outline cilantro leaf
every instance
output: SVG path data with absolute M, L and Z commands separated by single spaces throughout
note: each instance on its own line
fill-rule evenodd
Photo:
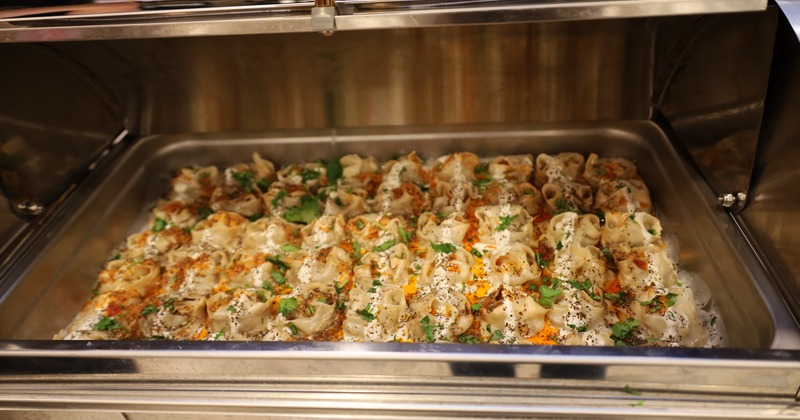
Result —
M 420 320 L 420 324 L 421 328 L 426 335 L 427 342 L 435 342 L 435 333 L 434 335 L 436 329 L 441 328 L 441 325 L 435 324 L 430 324 L 431 320 L 427 314 L 425 317 Z
M 597 301 L 601 301 L 601 296 L 594 293 L 594 286 L 591 281 L 587 279 L 582 283 L 578 281 L 570 278 L 567 282 L 573 287 L 579 290 L 585 291 L 593 300 Z
M 275 283 L 280 285 L 285 284 L 287 280 L 284 274 L 278 270 L 270 271 L 270 275 L 275 282 Z
M 630 336 L 633 332 L 637 331 L 640 324 L 639 320 L 633 318 L 629 318 L 623 322 L 617 322 L 611 326 L 612 334 L 612 338 L 616 345 L 625 345 Z
M 326 170 L 327 178 L 330 184 L 335 184 L 338 179 L 342 177 L 343 173 L 343 167 L 340 161 L 340 158 L 330 159 L 326 164 Z
M 577 209 L 573 204 L 566 200 L 562 198 L 558 198 L 555 203 L 556 207 L 556 214 L 567 212 L 573 212 L 578 213 Z
M 414 229 L 406 231 L 401 225 L 398 229 L 400 235 L 404 243 L 407 245 L 412 236 L 414 232 Z
M 285 190 L 279 190 L 276 195 L 274 199 L 271 202 L 272 206 L 275 207 L 279 206 L 282 202 L 283 198 L 285 198 L 288 194 L 289 193 Z
M 627 395 L 628 394 L 636 396 L 640 396 L 642 393 L 626 384 L 623 388 L 623 393 L 624 391 Z
M 481 306 L 482 306 L 480 302 L 479 302 L 470 306 L 471 310 L 474 312 L 476 312 L 480 310 Z
M 442 243 L 438 244 L 436 243 L 430 242 L 432 249 L 437 252 L 440 252 L 448 254 L 452 253 L 456 251 L 456 247 L 454 244 L 448 243 Z
M 356 227 L 359 229 L 364 229 L 365 225 L 366 226 L 364 222 L 360 219 L 356 219 Z
M 152 232 L 156 233 L 161 231 L 164 230 L 169 223 L 165 220 L 160 218 L 156 218 L 153 227 L 151 228 Z
M 321 173 L 316 170 L 308 168 L 304 168 L 301 172 L 302 181 L 305 183 L 306 182 L 320 178 L 321 174 Z
M 280 251 L 287 253 L 297 251 L 301 250 L 300 249 L 300 248 L 294 245 L 290 244 L 285 244 L 280 247 Z
M 270 262 L 280 270 L 283 271 L 287 270 L 290 268 L 288 264 L 284 262 L 277 256 L 266 256 L 265 259 L 266 261 Z
M 375 315 L 371 312 L 372 309 L 370 304 L 368 303 L 365 308 L 364 308 L 360 310 L 355 310 L 356 314 L 360 315 L 363 320 L 367 322 L 369 322 L 375 319 Z
M 487 173 L 489 164 L 488 163 L 484 163 L 476 166 L 474 172 L 477 174 L 482 174 Z
M 278 312 L 285 316 L 287 316 L 291 312 L 297 308 L 298 304 L 296 298 L 284 298 L 279 301 L 278 306 Z
M 233 172 L 232 176 L 242 187 L 248 191 L 252 191 L 253 187 L 253 179 L 256 175 L 250 171 L 245 171 L 243 172 Z
M 269 188 L 273 181 L 267 178 L 263 178 L 256 183 L 257 186 L 261 192 L 267 192 Z
M 554 287 L 552 288 L 545 284 L 541 284 L 539 288 L 539 292 L 540 296 L 537 300 L 537 303 L 541 306 L 548 309 L 552 307 L 554 303 L 556 298 L 562 294 L 562 291 Z
M 307 196 L 302 196 L 300 199 L 300 204 L 286 210 L 281 216 L 288 222 L 308 224 L 322 215 L 322 212 L 319 203 L 314 198 Z
M 535 260 L 537 265 L 541 268 L 545 268 L 549 265 L 549 261 L 543 258 L 537 253 L 535 253 Z
M 95 324 L 94 323 L 93 329 L 97 331 L 104 331 L 125 330 L 124 325 L 119 322 L 116 318 L 104 316 Z
M 476 248 L 472 248 L 470 251 L 470 253 L 479 258 L 482 258 L 483 256 L 483 254 L 478 250 Z
M 504 337 L 504 336 L 501 330 L 494 330 L 489 340 L 489 342 L 502 340 Z
M 500 231 L 508 229 L 513 222 L 518 216 L 519 215 L 514 215 L 510 216 L 500 216 L 500 224 L 497 226 L 496 231 Z
M 148 314 L 154 313 L 158 311 L 158 308 L 155 306 L 151 304 L 143 308 L 140 314 L 143 316 L 150 315 Z
M 466 343 L 475 344 L 480 343 L 479 339 L 471 335 L 465 335 L 467 334 L 459 336 L 458 340 L 462 343 Z
M 395 245 L 396 244 L 396 240 L 395 239 L 391 239 L 389 240 L 384 242 L 377 246 L 372 250 L 375 252 L 383 252 L 389 249 Z

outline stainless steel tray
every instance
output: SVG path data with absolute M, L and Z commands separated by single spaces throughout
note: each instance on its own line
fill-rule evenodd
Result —
M 145 387 L 161 396 L 178 411 L 223 406 L 235 412 L 249 412 L 246 407 L 282 406 L 293 398 L 316 400 L 309 408 L 383 410 L 393 413 L 436 412 L 445 403 L 471 407 L 477 413 L 576 413 L 610 404 L 608 415 L 662 408 L 673 414 L 702 413 L 711 401 L 724 401 L 723 395 L 749 395 L 751 410 L 729 402 L 728 407 L 753 415 L 786 411 L 797 415 L 794 399 L 800 380 L 800 330 L 729 216 L 714 206 L 714 196 L 670 144 L 663 132 L 652 122 L 633 121 L 541 126 L 413 127 L 304 132 L 292 131 L 253 134 L 157 136 L 141 139 L 116 162 L 100 170 L 74 194 L 0 284 L 0 407 L 34 407 L 39 403 L 105 409 L 146 403 L 136 395 Z M 484 155 L 570 151 L 635 158 L 667 228 L 679 242 L 681 267 L 700 275 L 711 289 L 726 324 L 731 349 L 599 348 L 438 344 L 358 343 L 182 342 L 130 341 L 108 342 L 66 342 L 49 340 L 81 307 L 93 286 L 102 261 L 125 236 L 143 228 L 147 207 L 166 191 L 169 172 L 187 164 L 224 165 L 247 160 L 254 150 L 277 163 L 311 160 L 349 153 L 370 154 L 384 160 L 394 153 L 415 150 L 429 157 L 461 149 Z M 225 391 L 264 390 L 264 386 L 280 394 L 257 394 L 252 401 L 226 400 Z M 548 409 L 537 409 L 523 399 L 534 388 L 554 398 Z M 472 398 L 489 385 L 515 408 L 490 407 L 492 399 Z M 79 380 L 82 390 L 93 389 L 101 394 L 87 400 L 85 392 L 64 395 L 58 384 Z M 342 402 L 329 395 L 334 383 L 358 395 Z M 187 393 L 201 381 L 217 391 L 198 389 L 206 398 L 194 404 Z M 620 393 L 625 384 L 648 392 L 642 396 Z M 685 401 L 681 406 L 666 403 L 676 398 Z M 649 407 L 632 406 L 646 398 Z M 376 392 L 373 400 L 357 393 Z M 591 396 L 578 395 L 588 389 L 597 391 Z M 312 393 L 300 398 L 293 390 Z M 404 400 L 394 396 L 415 395 Z

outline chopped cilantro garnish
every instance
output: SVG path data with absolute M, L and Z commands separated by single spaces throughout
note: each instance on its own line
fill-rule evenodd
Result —
M 393 239 L 389 239 L 391 240 L 386 241 L 375 247 L 373 251 L 376 252 L 383 252 L 389 249 L 395 245 L 397 240 Z
M 480 302 L 478 303 L 472 304 L 470 307 L 473 312 L 475 312 L 479 311 L 481 307 L 481 303 Z
M 124 325 L 119 322 L 116 318 L 104 316 L 95 324 L 94 323 L 93 329 L 97 331 L 109 331 L 125 329 Z
M 495 330 L 494 332 L 493 330 L 491 337 L 490 336 L 489 342 L 502 340 L 504 337 L 504 336 L 501 330 Z
M 432 249 L 437 252 L 447 253 L 448 254 L 452 253 L 456 251 L 456 247 L 454 244 L 448 243 L 439 243 L 441 244 L 430 242 Z
M 610 248 L 606 247 L 605 246 L 602 250 L 602 253 L 607 261 L 613 264 L 614 262 L 615 261 L 611 251 Z
M 605 176 L 607 173 L 606 169 L 602 166 L 600 165 L 596 165 L 595 167 L 594 165 L 594 170 L 597 174 L 601 176 Z
M 654 229 L 648 229 L 647 232 L 652 235 L 655 236 L 657 233 L 658 232 Z
M 555 298 L 561 295 L 562 291 L 554 287 L 552 288 L 545 284 L 541 284 L 539 288 L 539 292 L 540 296 L 537 300 L 537 303 L 543 307 L 548 309 L 552 307 L 555 301 Z
M 262 290 L 256 290 L 256 294 L 261 302 L 265 302 L 267 301 L 267 297 L 265 292 Z
M 640 325 L 640 321 L 633 318 L 629 318 L 623 322 L 617 322 L 611 326 L 612 334 L 612 338 L 617 346 L 621 345 L 625 345 L 630 336 L 633 332 L 638 330 L 638 326 Z
M 472 182 L 474 186 L 480 188 L 484 188 L 490 184 L 493 180 L 490 176 L 486 178 L 473 180 Z
M 306 182 L 320 178 L 321 174 L 317 171 L 313 169 L 308 168 L 304 168 L 301 173 L 302 181 Z
M 365 223 L 360 219 L 356 219 L 356 227 L 359 229 L 364 229 L 365 225 Z
M 441 325 L 435 324 L 430 324 L 431 320 L 427 314 L 425 317 L 420 320 L 420 324 L 421 328 L 426 335 L 427 342 L 435 342 L 435 330 L 441 328 Z
M 253 172 L 247 171 L 242 172 L 236 172 L 232 173 L 232 177 L 245 189 L 248 191 L 252 191 L 253 185 L 253 179 L 255 175 Z
M 278 312 L 285 316 L 287 316 L 291 312 L 297 308 L 298 304 L 296 298 L 284 298 L 279 301 L 278 306 Z
M 165 220 L 160 218 L 156 218 L 154 224 L 151 228 L 152 232 L 156 233 L 161 231 L 165 229 L 168 224 L 169 223 Z
M 537 253 L 535 253 L 535 260 L 537 265 L 541 268 L 545 268 L 549 265 L 549 261 L 543 258 Z
M 273 181 L 267 178 L 263 178 L 256 183 L 257 186 L 261 192 L 267 192 L 269 188 Z
M 623 392 L 625 392 L 627 394 L 638 396 L 640 396 L 642 393 L 639 391 L 633 388 L 628 385 L 625 385 L 623 388 Z
M 234 305 L 230 305 L 227 307 L 227 311 L 230 312 L 235 312 L 236 309 Z
M 140 314 L 143 316 L 150 315 L 148 314 L 154 313 L 158 311 L 158 308 L 155 306 L 151 304 L 143 308 Z
M 558 198 L 555 203 L 556 207 L 556 214 L 567 212 L 577 212 L 577 208 L 573 204 L 566 200 L 562 198 Z
M 563 244 L 562 244 L 561 240 L 559 240 L 556 245 L 556 250 L 559 251 L 563 248 Z
M 281 284 L 279 285 L 285 284 L 287 280 L 284 274 L 278 270 L 274 270 L 270 272 L 270 275 L 275 282 L 277 284 Z
M 289 193 L 285 190 L 279 190 L 276 195 L 274 199 L 271 202 L 272 206 L 275 207 L 279 206 L 282 202 L 283 198 L 285 198 L 288 194 Z
M 294 223 L 302 223 L 307 224 L 321 216 L 322 212 L 319 203 L 314 198 L 307 196 L 302 196 L 300 199 L 300 204 L 290 208 L 285 211 L 282 216 L 286 221 Z
M 571 324 L 567 324 L 570 328 L 574 329 L 578 332 L 585 332 L 587 329 L 585 325 L 579 325 Z
M 263 214 L 261 213 L 256 213 L 246 218 L 250 221 L 253 222 L 254 222 L 263 217 Z
M 370 304 L 368 303 L 365 308 L 358 310 L 355 311 L 364 321 L 369 322 L 375 319 L 375 315 L 371 312 L 372 309 Z
M 404 243 L 407 245 L 412 236 L 414 232 L 414 230 L 410 230 L 406 231 L 402 226 L 399 226 L 398 230 L 401 237 Z
M 677 295 L 672 293 L 667 293 L 666 295 L 662 295 L 656 296 L 652 299 L 648 301 L 640 301 L 639 303 L 644 306 L 648 307 L 648 311 L 651 313 L 655 313 L 660 312 L 667 307 L 673 306 L 676 302 Z
M 475 248 L 472 248 L 470 252 L 475 256 L 482 259 L 483 255 L 480 251 Z
M 601 301 L 601 296 L 594 293 L 594 287 L 592 283 L 589 279 L 585 279 L 583 283 L 573 279 L 566 280 L 571 286 L 575 288 L 586 292 L 593 300 L 597 301 Z
M 330 159 L 326 164 L 326 172 L 327 178 L 330 184 L 335 184 L 338 179 L 342 177 L 343 173 L 343 167 L 340 161 L 340 158 Z
M 175 313 L 176 309 L 175 311 L 174 302 L 178 299 L 176 298 L 171 298 L 166 301 L 165 301 L 163 306 L 170 312 L 173 313 Z
M 460 335 L 458 339 L 460 343 L 464 343 L 475 344 L 480 343 L 479 339 L 471 335 Z
M 298 334 L 298 330 L 294 323 L 289 322 L 288 326 L 290 329 L 292 335 L 296 335 Z
M 280 247 L 280 251 L 287 253 L 297 251 L 301 250 L 300 249 L 300 248 L 294 245 L 290 244 L 285 244 Z
M 362 252 L 361 249 L 361 245 L 359 242 L 355 241 L 353 242 L 354 254 L 357 259 L 361 257 Z
M 346 286 L 348 282 L 340 283 L 336 282 L 338 283 L 334 283 L 334 287 L 337 294 L 342 292 Z
M 510 216 L 501 216 L 499 217 L 500 221 L 499 225 L 497 226 L 496 231 L 500 231 L 508 229 L 513 222 L 518 216 L 519 215 L 514 215 Z
M 344 310 L 346 309 L 346 305 L 345 305 L 344 301 L 340 300 L 337 300 L 336 304 L 336 308 L 340 310 Z
M 279 269 L 283 271 L 284 271 L 290 268 L 289 265 L 284 262 L 277 256 L 266 256 L 265 259 L 266 261 L 270 262 Z
M 487 163 L 483 163 L 485 164 L 480 164 L 476 166 L 474 172 L 477 174 L 482 174 L 487 173 L 489 164 Z

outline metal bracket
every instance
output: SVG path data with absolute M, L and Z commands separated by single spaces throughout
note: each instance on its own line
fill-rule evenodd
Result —
M 336 16 L 335 0 L 315 0 L 315 5 L 311 11 L 311 26 L 313 30 L 327 36 L 331 36 L 336 31 L 335 14 Z
M 742 210 L 747 200 L 747 194 L 743 192 L 737 192 L 735 193 L 726 193 L 718 195 L 718 202 L 720 206 L 726 209 L 737 212 Z

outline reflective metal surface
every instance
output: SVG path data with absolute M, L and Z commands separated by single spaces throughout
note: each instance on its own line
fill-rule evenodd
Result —
M 795 316 L 800 317 L 800 222 L 800 171 L 798 170 L 800 158 L 800 122 L 797 117 L 797 111 L 800 107 L 800 43 L 796 35 L 799 8 L 785 10 L 787 19 L 781 19 L 767 103 L 765 122 L 757 157 L 751 203 L 740 216 L 742 222 L 751 235 L 755 246 L 759 251 L 781 286 L 782 292 L 792 305 Z
M 4 8 L 0 7 L 0 42 L 20 42 L 148 38 L 184 36 L 309 32 L 313 30 L 310 11 L 314 2 L 258 2 L 254 4 L 238 4 L 234 2 L 115 2 L 98 4 L 63 1 L 54 5 Z M 507 22 L 579 20 L 737 12 L 764 10 L 767 0 L 665 0 L 527 1 L 377 1 L 351 0 L 339 3 L 335 26 L 339 30 L 403 28 Z
M 328 38 L 313 34 L 287 34 L 98 42 L 52 43 L 47 45 L 92 70 L 117 97 L 124 98 L 128 128 L 133 134 L 186 133 L 316 128 L 477 123 L 517 123 L 535 121 L 570 121 L 648 118 L 653 29 L 647 19 L 586 22 L 560 22 L 353 32 L 346 30 Z M 48 96 L 60 102 L 69 97 L 56 90 Z M 14 45 L 0 45 L 0 55 L 6 56 L 8 48 Z
M 708 16 L 698 19 L 680 33 L 680 38 L 676 42 L 657 47 L 664 53 L 658 56 L 665 62 L 658 70 L 654 95 L 654 106 L 667 120 L 677 139 L 684 144 L 716 195 L 739 197 L 726 207 L 737 213 L 745 206 L 750 182 L 769 75 L 778 11 L 773 8 L 757 16 L 743 15 L 732 17 Z M 665 28 L 664 34 L 671 32 Z

